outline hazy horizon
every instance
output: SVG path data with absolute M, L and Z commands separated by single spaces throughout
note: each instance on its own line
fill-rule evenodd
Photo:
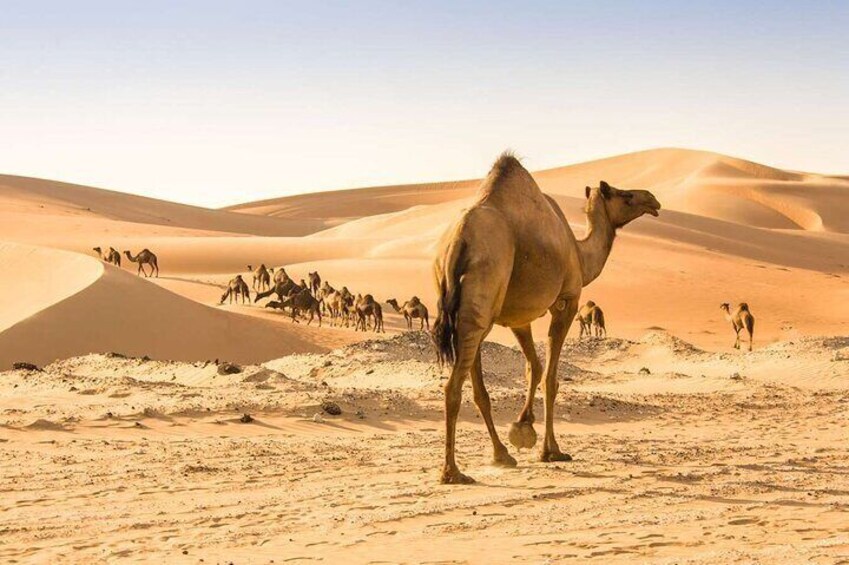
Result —
M 0 173 L 47 178 L 211 207 L 311 191 L 480 177 L 504 148 L 516 149 L 530 169 L 551 168 L 635 151 L 670 146 L 718 152 L 777 167 L 831 174 L 848 174 L 849 89 L 848 6 L 837 2 L 791 2 L 777 7 L 760 2 L 638 2 L 494 3 L 398 5 L 387 2 L 301 4 L 285 2 L 182 2 L 152 2 L 129 7 L 106 2 L 51 2 L 9 3 L 0 26 L 0 124 L 3 130 Z

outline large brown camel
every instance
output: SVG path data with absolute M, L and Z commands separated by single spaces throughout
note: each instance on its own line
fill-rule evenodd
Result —
M 92 249 L 97 253 L 101 260 L 107 263 L 113 264 L 119 267 L 121 266 L 121 257 L 120 253 L 112 247 L 110 247 L 108 252 L 104 253 L 99 246 Z
M 561 451 L 554 434 L 554 404 L 558 388 L 557 371 L 562 345 L 577 310 L 582 288 L 599 276 L 611 250 L 616 230 L 646 213 L 657 216 L 661 205 L 649 191 L 616 189 L 603 181 L 596 188 L 585 187 L 588 230 L 584 239 L 577 241 L 556 201 L 543 194 L 527 170 L 510 154 L 502 154 L 482 184 L 477 199 L 444 234 L 439 245 L 434 267 L 439 304 L 433 332 L 439 359 L 452 365 L 451 375 L 445 387 L 446 431 L 445 461 L 441 477 L 442 483 L 470 483 L 474 480 L 460 472 L 455 462 L 455 434 L 464 380 L 470 373 L 475 401 L 487 427 L 494 449 L 495 464 L 515 467 L 516 462 L 498 436 L 492 419 L 490 398 L 484 386 L 480 345 L 495 323 L 512 329 L 526 358 L 527 391 L 525 404 L 508 435 L 513 446 L 531 448 L 536 442 L 533 407 L 535 391 L 544 373 L 545 379 L 545 434 L 539 458 L 544 462 L 569 461 L 571 456 Z M 544 372 L 537 357 L 530 324 L 548 311 L 551 315 Z
M 580 325 L 580 331 L 579 340 L 586 333 L 587 336 L 591 336 L 602 337 L 602 333 L 606 337 L 606 329 L 603 311 L 593 301 L 589 301 L 579 309 L 575 319 Z
M 159 277 L 159 269 L 156 255 L 146 248 L 145 248 L 134 257 L 129 251 L 125 250 L 124 253 L 131 262 L 138 263 L 138 274 L 144 273 L 145 277 L 153 276 L 155 271 L 155 276 Z M 144 268 L 145 264 L 150 265 L 152 274 L 148 275 Z
M 219 304 L 223 304 L 225 300 L 229 298 L 229 303 L 233 303 L 234 297 L 238 304 L 240 297 L 243 303 L 249 302 L 250 296 L 250 292 L 247 283 L 243 280 L 242 275 L 235 275 L 237 276 L 230 280 L 225 291 L 220 300 Z
M 383 327 L 382 307 L 376 302 L 371 294 L 367 294 L 363 296 L 358 295 L 354 301 L 354 310 L 356 318 L 355 330 L 367 331 L 367 324 L 369 317 L 373 318 L 372 329 L 378 333 L 384 332 Z
M 252 273 L 252 283 L 251 288 L 256 291 L 262 291 L 267 290 L 270 286 L 271 277 L 270 273 L 264 264 L 260 264 L 256 269 L 253 269 L 251 264 L 247 266 L 248 271 Z
M 412 330 L 412 320 L 416 318 L 420 318 L 420 331 L 426 327 L 430 330 L 428 311 L 426 307 L 417 296 L 414 296 L 400 307 L 396 299 L 392 298 L 386 301 L 395 311 L 403 315 L 407 324 L 408 330 Z
M 745 328 L 749 335 L 749 346 L 748 350 L 752 352 L 752 344 L 755 320 L 749 309 L 748 304 L 744 302 L 739 304 L 732 312 L 729 303 L 721 303 L 720 308 L 724 313 L 727 320 L 731 322 L 736 335 L 734 348 L 740 349 L 740 332 Z
M 309 287 L 313 295 L 317 297 L 320 287 L 322 280 L 318 272 L 309 272 L 308 275 L 309 283 Z
M 321 327 L 322 321 L 322 316 L 319 302 L 311 293 L 309 289 L 301 289 L 300 291 L 292 294 L 284 298 L 280 301 L 281 307 L 290 306 L 292 313 L 292 321 L 298 323 L 297 315 L 302 312 L 309 312 L 309 319 L 307 325 L 310 325 L 314 318 L 318 316 L 318 326 Z

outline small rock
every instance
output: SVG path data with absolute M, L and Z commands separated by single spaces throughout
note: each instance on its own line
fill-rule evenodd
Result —
M 322 423 L 324 420 L 321 414 L 320 413 L 316 413 L 313 417 L 313 421 L 316 423 Z
M 219 365 L 217 371 L 219 375 L 236 374 L 243 372 L 240 366 L 231 363 L 225 362 Z
M 650 370 L 646 367 L 643 367 L 639 369 L 639 374 L 643 374 L 646 375 L 651 374 Z
M 742 380 L 742 377 L 739 372 L 735 372 L 729 377 L 733 380 Z
M 342 414 L 342 411 L 339 405 L 334 402 L 330 401 L 324 401 L 321 405 L 322 410 L 327 414 L 337 416 Z
M 254 418 L 250 415 L 246 413 L 244 414 L 243 414 L 239 420 L 242 423 L 250 423 L 254 421 Z
M 110 358 L 119 358 L 123 359 L 126 358 L 126 355 L 116 352 L 109 352 L 105 354 L 105 357 Z
M 141 361 L 146 362 L 152 361 L 151 360 L 151 359 L 148 355 L 144 355 L 141 359 Z
M 13 369 L 18 370 L 24 370 L 28 371 L 41 372 L 41 369 L 37 365 L 27 362 L 13 362 Z

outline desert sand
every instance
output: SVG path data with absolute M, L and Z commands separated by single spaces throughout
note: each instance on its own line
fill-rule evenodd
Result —
M 533 173 L 542 188 L 557 200 L 579 238 L 584 231 L 583 188 L 604 179 L 616 187 L 650 189 L 664 205 L 660 217 L 643 219 L 621 231 L 603 274 L 582 293 L 604 307 L 610 339 L 577 341 L 575 325 L 564 349 L 556 426 L 560 444 L 576 458 L 572 463 L 540 464 L 531 452 L 519 453 L 515 471 L 490 467 L 488 438 L 467 389 L 458 438 L 459 458 L 480 483 L 466 487 L 440 487 L 443 378 L 425 333 L 406 333 L 403 319 L 385 305 L 387 336 L 299 323 L 257 304 L 217 305 L 225 284 L 237 272 L 250 281 L 246 265 L 283 266 L 296 281 L 317 269 L 331 283 L 384 300 L 418 295 L 436 315 L 430 268 L 436 239 L 474 196 L 477 180 L 347 190 L 288 197 L 212 210 L 47 180 L 0 175 L 0 372 L 0 481 L 5 503 L 0 515 L 0 555 L 6 562 L 111 562 L 262 563 L 349 559 L 354 562 L 552 562 L 597 559 L 609 562 L 768 563 L 849 562 L 849 461 L 845 447 L 849 408 L 849 186 L 847 177 L 788 171 L 704 151 L 656 149 Z M 517 415 L 523 394 L 523 364 L 509 330 L 495 328 L 482 358 L 500 431 Z M 757 319 L 753 353 L 733 350 L 734 335 L 718 304 L 747 301 Z M 152 250 L 159 256 L 160 278 L 137 277 L 135 264 L 105 265 L 91 249 Z M 219 375 L 216 360 L 238 363 L 241 373 Z M 324 413 L 323 401 L 338 403 L 342 415 Z M 545 318 L 533 324 L 538 341 L 545 337 Z M 43 371 L 10 368 L 21 361 L 37 364 Z

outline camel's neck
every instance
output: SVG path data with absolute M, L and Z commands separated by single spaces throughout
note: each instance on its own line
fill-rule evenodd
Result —
M 726 320 L 732 322 L 734 321 L 734 318 L 729 311 L 723 310 L 723 314 Z
M 129 253 L 126 254 L 126 255 L 128 259 L 132 262 L 138 262 L 138 255 L 135 256 L 135 257 Z
M 583 286 L 587 286 L 600 275 L 612 248 L 615 235 L 615 228 L 611 223 L 607 214 L 606 208 L 603 203 L 599 202 L 592 206 L 587 214 L 588 222 L 587 233 L 583 239 L 577 241 L 577 247 L 582 270 Z

